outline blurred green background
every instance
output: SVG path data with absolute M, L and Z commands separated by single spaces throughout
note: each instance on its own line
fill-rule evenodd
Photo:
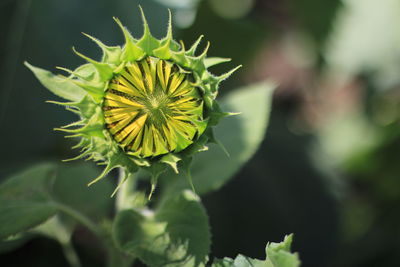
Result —
M 217 75 L 241 63 L 244 67 L 221 86 L 221 95 L 240 86 L 268 79 L 280 84 L 275 93 L 271 120 L 266 138 L 256 155 L 223 190 L 204 196 L 203 200 L 209 213 L 213 236 L 212 257 L 234 257 L 239 253 L 262 259 L 266 241 L 280 241 L 286 233 L 295 233 L 294 251 L 298 251 L 304 266 L 398 266 L 400 249 L 400 29 L 400 2 L 396 0 L 189 0 L 68 0 L 0 0 L 0 179 L 32 163 L 47 159 L 59 160 L 73 156 L 75 152 L 70 150 L 72 142 L 51 129 L 74 120 L 74 115 L 44 101 L 56 98 L 45 90 L 22 63 L 26 60 L 42 68 L 55 70 L 56 65 L 72 69 L 81 64 L 81 59 L 72 54 L 72 45 L 93 58 L 100 57 L 100 50 L 80 33 L 86 32 L 113 45 L 122 44 L 123 37 L 111 17 L 116 16 L 138 37 L 142 32 L 142 24 L 137 6 L 142 4 L 155 37 L 164 37 L 168 18 L 167 7 L 173 12 L 175 39 L 191 44 L 201 33 L 212 43 L 208 55 L 233 58 L 232 62 L 213 69 Z M 0 255 L 1 266 L 68 266 L 58 244 L 46 238 L 35 238 L 17 250 Z M 103 256 L 92 237 L 84 228 L 74 234 L 73 241 L 85 266 L 102 266 Z

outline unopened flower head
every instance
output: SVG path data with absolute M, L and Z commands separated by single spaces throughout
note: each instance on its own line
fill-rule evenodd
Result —
M 181 151 L 193 143 L 194 139 L 203 133 L 207 125 L 207 120 L 203 120 L 203 103 L 200 92 L 192 83 L 190 75 L 180 72 L 178 67 L 171 62 L 153 57 L 147 57 L 141 61 L 128 63 L 122 71 L 111 80 L 105 94 L 103 104 L 103 111 L 106 127 L 113 138 L 127 154 L 142 158 L 152 157 L 172 152 L 176 153 Z
M 43 70 L 26 64 L 49 90 L 60 84 L 60 80 L 78 88 L 84 93 L 77 101 L 63 103 L 53 102 L 63 105 L 80 116 L 80 120 L 58 129 L 68 133 L 73 137 L 78 137 L 81 141 L 74 147 L 81 149 L 82 153 L 74 159 L 87 158 L 103 163 L 106 167 L 100 176 L 91 182 L 96 182 L 114 168 L 119 167 L 123 168 L 127 174 L 137 171 L 141 166 L 156 176 L 169 166 L 177 173 L 179 169 L 178 162 L 187 160 L 196 152 L 205 150 L 207 142 L 215 141 L 212 132 L 212 127 L 216 125 L 219 119 L 230 114 L 221 111 L 215 100 L 220 82 L 230 76 L 237 68 L 219 76 L 212 75 L 206 68 L 230 60 L 223 58 L 207 58 L 208 44 L 203 52 L 196 54 L 196 50 L 201 40 L 202 36 L 186 51 L 184 45 L 173 40 L 172 35 L 171 14 L 166 37 L 160 40 L 152 36 L 142 10 L 144 33 L 140 39 L 135 39 L 118 19 L 114 18 L 122 31 L 126 43 L 122 46 L 108 46 L 92 36 L 84 34 L 96 43 L 104 52 L 101 61 L 93 60 L 73 49 L 76 54 L 84 59 L 86 63 L 74 70 L 59 68 L 69 73 L 70 77 L 54 78 L 54 81 L 44 80 L 41 74 Z M 68 97 L 62 96 L 69 100 L 76 100 L 76 97 Z

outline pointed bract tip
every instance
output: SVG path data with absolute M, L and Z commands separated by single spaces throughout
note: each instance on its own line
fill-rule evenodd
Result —
M 209 57 L 204 59 L 204 63 L 207 69 L 208 68 L 209 68 L 216 65 L 223 63 L 230 62 L 231 60 L 231 58 L 212 57 Z
M 154 176 L 156 177 L 152 177 L 151 182 L 151 187 L 150 192 L 148 196 L 148 201 L 150 201 L 155 191 L 157 186 L 157 182 L 158 176 Z
M 84 59 L 88 62 L 91 63 L 100 63 L 88 57 L 77 51 L 75 47 L 73 45 L 72 49 L 75 54 Z
M 114 17 L 113 18 L 114 20 L 117 24 L 121 30 L 124 36 L 126 45 L 132 42 L 133 37 L 132 37 L 130 33 L 126 28 L 121 22 L 118 18 Z
M 129 175 L 124 174 L 124 175 L 123 179 L 119 182 L 117 186 L 111 195 L 111 198 L 113 198 L 118 191 L 119 191 L 122 186 L 126 181 L 129 177 Z
M 142 19 L 144 30 L 144 35 L 151 35 L 150 33 L 150 29 L 145 15 L 142 7 L 140 6 L 142 5 L 139 5 L 139 9 L 141 13 Z
M 93 60 L 87 57 L 81 53 L 77 51 L 75 47 L 73 45 L 72 47 L 72 51 L 78 56 L 82 58 L 91 63 L 92 60 L 93 62 Z
M 59 70 L 63 71 L 71 75 L 73 75 L 77 76 L 76 73 L 75 74 L 72 70 L 62 67 L 58 66 L 54 67 Z M 69 78 L 71 78 L 70 76 Z
M 195 53 L 197 48 L 201 41 L 204 37 L 204 35 L 200 35 L 196 41 L 195 41 L 191 47 L 187 52 L 188 55 L 193 56 L 194 56 Z
M 99 181 L 106 176 L 106 169 L 104 169 L 104 171 L 96 178 L 87 184 L 88 187 Z
M 74 102 L 62 102 L 50 100 L 46 100 L 45 103 L 55 104 L 57 105 L 66 106 L 70 106 L 74 104 Z
M 86 153 L 81 153 L 83 154 L 79 154 L 78 156 L 72 158 L 60 160 L 63 162 L 69 162 L 77 160 L 82 158 L 88 154 Z
M 185 45 L 183 41 L 184 40 L 179 40 L 180 46 L 181 44 L 182 51 L 185 51 Z
M 150 201 L 154 192 L 156 187 L 154 187 L 156 186 L 152 184 L 151 186 L 151 190 L 148 196 L 148 201 Z
M 172 14 L 170 9 L 168 9 L 168 23 L 167 34 L 166 38 L 170 40 L 172 40 Z
M 117 17 L 113 17 L 113 19 L 120 27 L 122 24 L 120 21 Z
M 113 16 L 113 20 L 122 28 L 124 28 L 124 27 L 119 19 L 120 18 L 114 17 Z
M 23 63 L 26 67 L 31 68 L 32 66 L 28 61 L 24 61 Z
M 210 47 L 210 43 L 211 42 L 207 41 L 206 46 L 202 53 L 199 57 L 200 58 L 205 58 Z
M 242 67 L 242 65 L 238 65 L 238 66 L 224 74 L 221 75 L 217 77 L 219 79 L 219 83 L 220 82 L 228 78 L 229 77 L 236 71 Z
M 94 42 L 102 48 L 106 46 L 98 39 L 86 33 L 82 32 L 81 32 L 82 34 Z
M 240 115 L 243 113 L 241 112 L 225 112 L 226 116 L 235 116 Z

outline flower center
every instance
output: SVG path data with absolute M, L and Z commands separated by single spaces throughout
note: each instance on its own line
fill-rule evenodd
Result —
M 129 154 L 140 157 L 150 157 L 173 152 L 179 152 L 191 144 L 195 138 L 202 133 L 207 123 L 203 119 L 203 104 L 198 89 L 192 85 L 187 74 L 180 72 L 178 67 L 170 62 L 151 57 L 147 57 L 141 61 L 128 63 L 122 71 L 111 80 L 105 94 L 103 105 L 103 110 L 106 127 L 117 143 Z

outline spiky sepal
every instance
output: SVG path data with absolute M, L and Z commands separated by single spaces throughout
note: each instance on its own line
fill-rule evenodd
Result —
M 91 184 L 103 178 L 108 172 L 117 167 L 122 167 L 127 175 L 141 168 L 148 170 L 152 175 L 153 188 L 158 176 L 169 166 L 178 173 L 178 161 L 189 161 L 194 153 L 206 150 L 206 144 L 213 141 L 212 126 L 216 125 L 219 119 L 230 114 L 222 111 L 215 100 L 220 83 L 231 75 L 238 67 L 220 76 L 214 76 L 206 69 L 212 66 L 230 60 L 222 58 L 207 58 L 209 43 L 201 54 L 196 55 L 196 50 L 201 40 L 202 36 L 188 49 L 172 39 L 171 13 L 166 37 L 160 40 L 152 36 L 142 9 L 141 10 L 144 27 L 144 35 L 139 39 L 135 39 L 116 17 L 114 19 L 122 31 L 126 43 L 122 46 L 107 46 L 94 37 L 84 34 L 98 45 L 104 51 L 101 61 L 93 60 L 73 49 L 76 54 L 88 62 L 74 70 L 59 68 L 69 73 L 69 77 L 62 77 L 83 89 L 87 93 L 79 101 L 63 103 L 53 102 L 64 106 L 81 117 L 79 121 L 58 129 L 69 133 L 68 137 L 79 137 L 80 141 L 74 148 L 81 149 L 81 154 L 74 159 L 82 158 L 91 159 L 105 165 L 104 172 L 89 184 Z M 33 66 L 27 65 L 37 75 Z

